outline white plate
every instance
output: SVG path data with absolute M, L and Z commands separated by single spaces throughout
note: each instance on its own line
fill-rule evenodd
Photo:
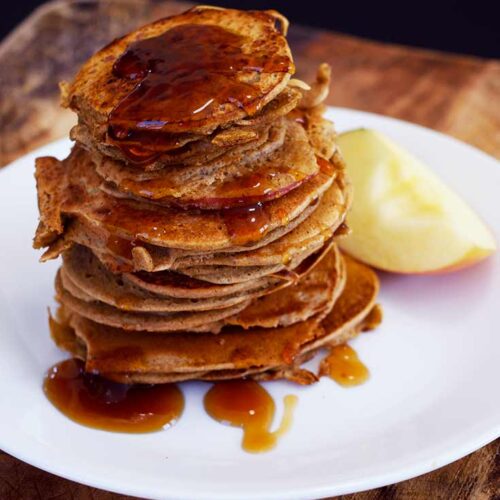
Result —
M 376 332 L 362 335 L 352 343 L 370 369 L 372 377 L 364 386 L 345 390 L 326 378 L 312 387 L 302 388 L 283 382 L 265 384 L 282 408 L 282 397 L 290 392 L 300 396 L 293 426 L 274 451 L 259 455 L 247 454 L 240 449 L 241 430 L 217 424 L 204 413 L 201 403 L 207 384 L 191 383 L 182 385 L 187 400 L 184 414 L 177 426 L 166 431 L 147 435 L 113 434 L 82 427 L 65 418 L 45 398 L 40 387 L 44 373 L 51 364 L 65 357 L 48 339 L 47 306 L 53 304 L 53 279 L 58 263 L 39 264 L 31 243 L 37 220 L 33 167 L 34 157 L 49 154 L 62 158 L 69 152 L 70 142 L 62 139 L 20 159 L 0 173 L 0 224 L 2 237 L 0 268 L 0 448 L 35 466 L 76 481 L 104 489 L 144 497 L 184 499 L 305 498 L 349 493 L 396 482 L 436 469 L 479 448 L 500 435 L 500 400 L 498 392 L 500 339 L 497 316 L 500 293 L 500 260 L 498 255 L 473 268 L 451 275 L 420 277 L 383 275 L 380 299 L 385 311 L 384 323 Z M 500 240 L 500 167 L 494 159 L 471 147 L 436 132 L 393 119 L 345 109 L 331 109 L 331 115 L 340 131 L 363 126 L 382 131 L 433 167 L 440 176 L 480 213 Z

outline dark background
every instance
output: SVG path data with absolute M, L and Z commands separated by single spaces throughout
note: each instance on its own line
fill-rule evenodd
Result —
M 325 28 L 377 40 L 487 57 L 500 57 L 500 1 L 471 0 L 467 1 L 433 0 L 401 0 L 397 2 L 349 0 L 311 0 L 289 1 L 277 0 L 271 1 L 249 0 L 212 0 L 216 5 L 247 9 L 252 8 L 260 9 L 273 8 L 279 10 L 293 22 Z M 38 0 L 10 0 L 2 5 L 0 20 L 0 40 L 37 6 L 45 2 Z M 209 2 L 200 0 L 200 4 Z

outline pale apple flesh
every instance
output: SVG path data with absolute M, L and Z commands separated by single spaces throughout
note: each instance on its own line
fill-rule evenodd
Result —
M 383 270 L 402 273 L 423 273 L 446 272 L 467 267 L 491 255 L 496 249 L 495 239 L 485 225 L 469 206 L 450 189 L 427 167 L 403 149 L 378 132 L 365 129 L 360 129 L 340 134 L 339 145 L 347 165 L 347 170 L 354 188 L 354 203 L 346 220 L 352 231 L 340 244 L 345 251 L 361 261 Z

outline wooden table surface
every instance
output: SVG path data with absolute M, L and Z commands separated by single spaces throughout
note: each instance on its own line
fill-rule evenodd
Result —
M 311 28 L 292 25 L 289 36 L 300 79 L 312 80 L 318 63 L 326 61 L 333 67 L 333 87 L 328 104 L 366 110 L 407 120 L 447 133 L 480 148 L 493 156 L 500 157 L 500 62 L 384 44 Z M 75 119 L 70 113 L 58 108 L 57 81 L 71 78 L 75 70 L 92 52 L 112 39 L 149 20 L 184 10 L 186 3 L 156 0 L 59 1 L 44 6 L 29 18 L 0 45 L 0 165 L 4 165 L 30 150 L 57 138 L 65 136 Z M 500 439 L 454 463 L 426 475 L 394 485 L 358 494 L 342 496 L 345 500 L 398 499 L 487 499 L 500 498 Z M 0 451 L 0 499 L 5 500 L 71 498 L 77 500 L 89 499 L 108 500 L 126 497 L 102 491 L 59 478 L 28 465 Z

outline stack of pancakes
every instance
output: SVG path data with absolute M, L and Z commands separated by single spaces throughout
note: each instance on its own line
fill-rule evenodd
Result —
M 260 379 L 286 378 L 304 384 L 317 380 L 317 376 L 299 366 L 320 348 L 334 345 L 380 322 L 380 312 L 375 303 L 379 281 L 370 269 L 340 254 L 334 241 L 348 230 L 343 222 L 351 202 L 351 191 L 335 140 L 333 124 L 322 117 L 330 78 L 329 66 L 320 65 L 316 81 L 311 86 L 292 78 L 294 67 L 286 39 L 287 21 L 274 11 L 253 12 L 197 7 L 183 14 L 152 23 L 104 47 L 83 66 L 72 84 L 63 85 L 63 102 L 78 114 L 79 121 L 70 134 L 76 143 L 68 159 L 38 158 L 36 168 L 40 221 L 34 241 L 35 248 L 48 247 L 41 260 L 64 257 L 54 285 L 61 308 L 56 319 L 50 318 L 55 343 L 86 362 L 86 369 L 117 381 L 155 383 L 191 379 L 213 380 L 250 376 Z

